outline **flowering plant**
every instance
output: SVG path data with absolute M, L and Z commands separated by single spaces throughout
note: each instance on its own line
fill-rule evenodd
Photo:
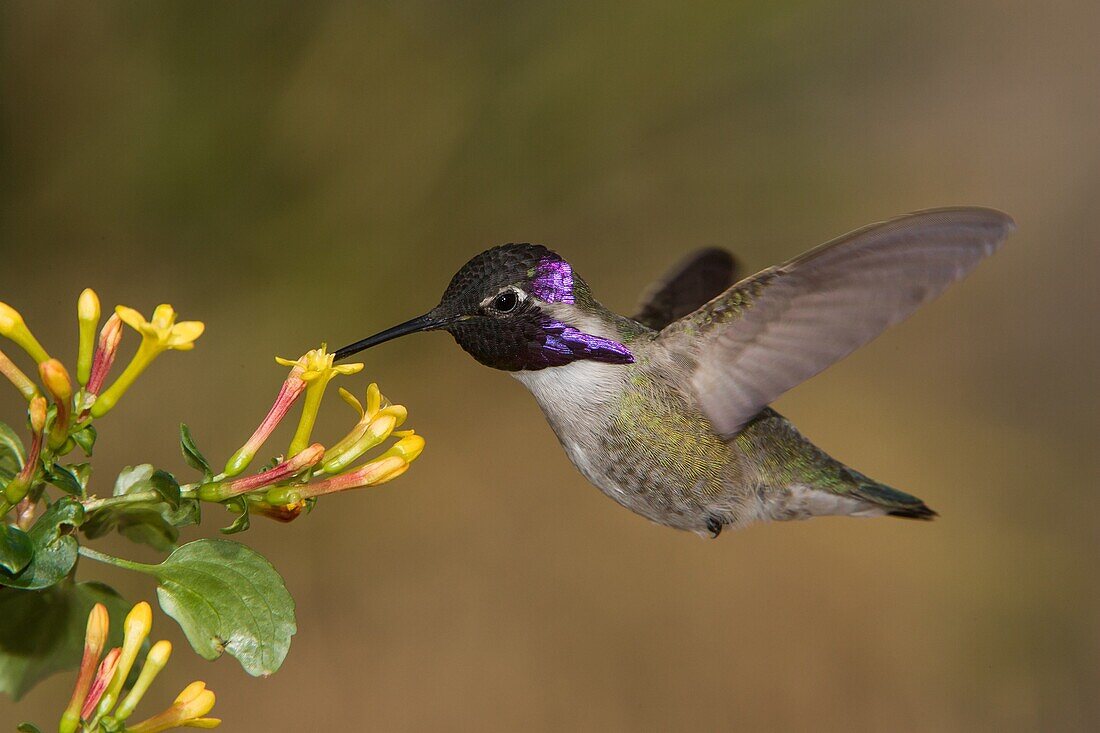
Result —
M 182 457 L 198 477 L 182 484 L 173 473 L 144 463 L 122 469 L 108 492 L 92 482 L 91 458 L 97 439 L 96 422 L 104 418 L 158 356 L 169 350 L 190 351 L 205 328 L 200 321 L 179 321 L 171 305 L 158 305 L 149 321 L 136 310 L 119 305 L 100 330 L 100 303 L 94 291 L 84 290 L 77 302 L 79 343 L 74 380 L 65 365 L 50 356 L 15 309 L 0 302 L 0 335 L 19 347 L 35 365 L 37 383 L 0 349 L 0 373 L 27 399 L 26 444 L 13 428 L 0 422 L 0 689 L 16 699 L 49 673 L 82 665 L 77 688 L 60 730 L 164 730 L 153 726 L 125 728 L 124 716 L 106 714 L 117 701 L 138 654 L 129 628 L 147 626 L 148 604 L 137 604 L 127 617 L 125 641 L 108 635 L 107 612 L 123 613 L 127 605 L 113 589 L 96 581 L 75 582 L 78 558 L 85 557 L 155 578 L 160 607 L 178 622 L 195 652 L 209 660 L 228 652 L 252 675 L 269 675 L 281 666 L 296 628 L 293 601 L 278 573 L 261 555 L 237 541 L 202 539 L 179 545 L 180 528 L 200 523 L 203 505 L 220 504 L 236 516 L 223 534 L 247 531 L 253 515 L 288 522 L 309 511 L 320 496 L 388 482 L 405 472 L 424 447 L 424 439 L 410 430 L 398 430 L 408 415 L 404 407 L 386 402 L 375 384 L 368 385 L 363 402 L 341 387 L 340 395 L 359 415 L 349 433 L 328 447 L 312 439 L 314 423 L 330 380 L 361 371 L 363 364 L 336 365 L 324 346 L 293 360 L 276 360 L 290 370 L 268 415 L 218 472 L 202 453 L 186 425 L 179 426 Z M 158 565 L 135 562 L 95 550 L 87 543 L 112 531 L 168 554 Z M 247 472 L 260 450 L 300 397 L 303 404 L 294 436 L 286 452 L 258 471 Z M 108 383 L 126 325 L 142 338 L 131 359 L 112 382 Z M 175 707 L 208 710 L 214 698 L 201 688 L 184 690 Z M 106 643 L 119 647 L 104 658 L 98 672 L 91 669 Z M 83 655 L 78 635 L 90 613 Z M 146 669 L 158 660 L 156 644 L 145 658 Z M 393 443 L 379 455 L 363 457 L 389 439 Z

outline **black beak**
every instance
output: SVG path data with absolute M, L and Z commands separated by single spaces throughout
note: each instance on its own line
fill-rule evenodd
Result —
M 339 361 L 364 350 L 395 338 L 412 333 L 436 329 L 445 325 L 445 321 L 436 317 L 431 312 L 395 326 L 337 350 L 334 355 L 335 360 Z

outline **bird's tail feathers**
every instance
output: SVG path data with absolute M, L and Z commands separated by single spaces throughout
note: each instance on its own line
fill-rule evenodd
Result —
M 886 515 L 909 519 L 929 521 L 939 515 L 917 497 L 871 479 L 850 469 L 845 469 L 851 482 L 853 495 L 872 505 Z

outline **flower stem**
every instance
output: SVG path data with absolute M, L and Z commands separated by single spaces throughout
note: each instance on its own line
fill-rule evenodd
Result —
M 103 508 L 131 503 L 136 503 L 152 501 L 158 501 L 162 498 L 160 494 L 153 490 L 147 490 L 130 494 L 87 500 L 83 502 L 84 510 L 88 512 Z M 188 499 L 197 498 L 198 484 L 186 484 L 181 487 L 181 499 Z
M 287 457 L 292 458 L 310 445 L 310 438 L 327 385 L 328 379 L 321 377 L 307 385 L 303 408 L 299 424 L 287 452 Z
M 78 548 L 78 553 L 83 556 L 107 564 L 138 572 L 149 574 L 154 574 L 157 566 L 128 560 L 109 555 L 90 548 L 81 544 Z

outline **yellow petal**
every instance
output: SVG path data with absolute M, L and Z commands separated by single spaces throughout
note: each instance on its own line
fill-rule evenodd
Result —
M 379 411 L 378 415 L 389 415 L 395 417 L 395 427 L 402 425 L 407 418 L 408 413 L 407 409 L 402 405 L 390 405 Z
M 413 434 L 403 438 L 393 445 L 383 456 L 401 456 L 405 461 L 411 462 L 419 456 L 425 447 L 425 440 L 421 436 Z
M 203 322 L 197 321 L 186 321 L 177 324 L 172 327 L 167 343 L 170 348 L 180 349 L 185 345 L 190 345 L 202 335 L 205 327 Z
M 174 702 L 179 703 L 189 703 L 205 690 L 205 683 L 202 681 L 193 681 L 178 695 Z
M 363 406 L 354 395 L 341 386 L 338 391 L 340 397 L 358 413 L 361 417 L 365 414 Z
M 72 381 L 63 364 L 58 359 L 50 359 L 39 364 L 39 374 L 42 381 L 56 401 L 68 401 L 72 395 Z
M 395 479 L 408 470 L 409 464 L 406 462 L 381 476 L 372 483 L 373 486 L 377 486 L 386 483 Z
M 363 369 L 365 365 L 362 363 L 350 363 L 331 367 L 334 372 L 343 375 L 349 375 L 357 373 Z
M 120 305 L 115 308 L 116 313 L 122 320 L 122 321 L 137 331 L 142 332 L 143 328 L 147 326 L 147 322 L 140 312 L 132 308 Z
M 170 304 L 160 304 L 154 311 L 151 321 L 154 325 L 160 328 L 169 328 L 175 323 L 176 313 Z
M 377 413 L 381 405 L 382 397 L 379 389 L 377 383 L 372 383 L 367 387 L 366 397 L 367 413 L 372 417 Z
M 100 316 L 100 302 L 94 290 L 87 288 L 80 295 L 78 299 L 78 318 L 82 320 L 91 321 L 98 321 Z

